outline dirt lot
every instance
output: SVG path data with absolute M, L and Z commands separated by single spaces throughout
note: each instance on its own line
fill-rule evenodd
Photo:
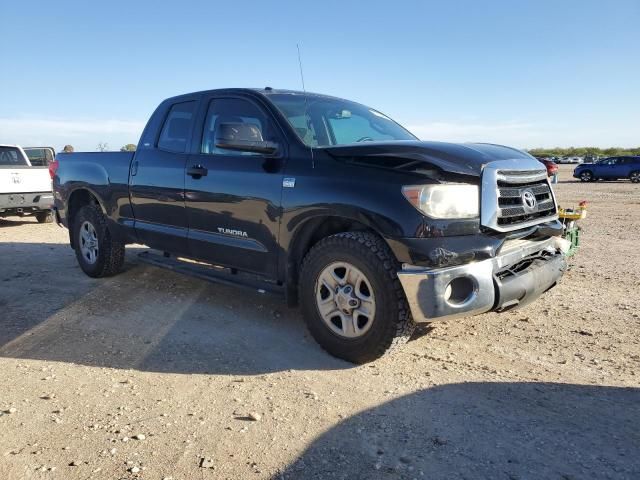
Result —
M 561 285 L 524 310 L 441 323 L 424 330 L 397 355 L 358 368 L 326 355 L 310 338 L 297 311 L 289 310 L 275 297 L 198 281 L 136 262 L 136 248 L 129 249 L 126 273 L 107 280 L 93 280 L 82 274 L 67 243 L 67 230 L 26 219 L 0 219 L 0 479 L 76 479 L 103 478 L 182 479 L 339 478 L 349 479 L 556 478 L 640 478 L 640 252 L 637 237 L 640 226 L 640 187 L 624 181 L 583 185 L 571 180 L 568 165 L 556 189 L 561 205 L 589 199 L 589 218 L 584 221 L 583 245 Z

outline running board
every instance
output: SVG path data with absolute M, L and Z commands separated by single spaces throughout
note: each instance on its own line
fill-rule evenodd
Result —
M 268 282 L 263 280 L 257 275 L 236 271 L 228 268 L 220 267 L 184 258 L 168 257 L 162 254 L 146 251 L 138 254 L 138 258 L 143 262 L 148 264 L 173 271 L 178 273 L 221 284 L 247 288 L 262 293 L 267 293 L 279 295 L 284 295 L 285 292 L 283 287 L 274 283 Z

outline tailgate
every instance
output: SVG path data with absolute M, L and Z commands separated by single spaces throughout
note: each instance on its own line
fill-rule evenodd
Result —
M 17 168 L 7 167 L 0 167 L 0 194 L 13 193 L 50 192 L 52 189 L 50 176 L 48 171 L 48 167 L 21 167 Z

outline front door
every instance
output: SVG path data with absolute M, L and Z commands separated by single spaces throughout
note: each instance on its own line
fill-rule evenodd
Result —
M 598 177 L 605 179 L 613 179 L 618 178 L 619 162 L 619 158 L 614 157 L 604 161 L 601 166 L 599 170 Z
M 216 264 L 253 272 L 275 278 L 277 273 L 279 223 L 281 216 L 280 207 L 285 151 L 281 134 L 262 106 L 247 98 L 223 96 L 214 96 L 209 99 L 202 129 L 202 139 L 199 152 L 189 156 L 185 177 L 185 197 L 189 228 L 188 241 L 191 256 Z M 244 129 L 249 129 L 262 139 L 279 143 L 278 152 L 269 155 L 218 148 L 216 139 L 221 130 L 232 125 Z
M 136 153 L 131 171 L 130 192 L 135 221 L 135 230 L 140 242 L 153 248 L 181 254 L 188 254 L 188 224 L 185 210 L 184 191 L 184 175 L 197 101 L 193 100 L 176 103 L 169 108 L 157 144 L 157 148 L 141 149 Z

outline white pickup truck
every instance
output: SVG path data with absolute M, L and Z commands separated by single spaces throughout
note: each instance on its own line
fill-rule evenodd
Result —
M 39 223 L 48 223 L 52 221 L 51 209 L 53 198 L 51 180 L 47 166 L 37 167 L 32 166 L 27 156 L 22 148 L 17 146 L 0 144 L 0 217 L 34 215 Z

